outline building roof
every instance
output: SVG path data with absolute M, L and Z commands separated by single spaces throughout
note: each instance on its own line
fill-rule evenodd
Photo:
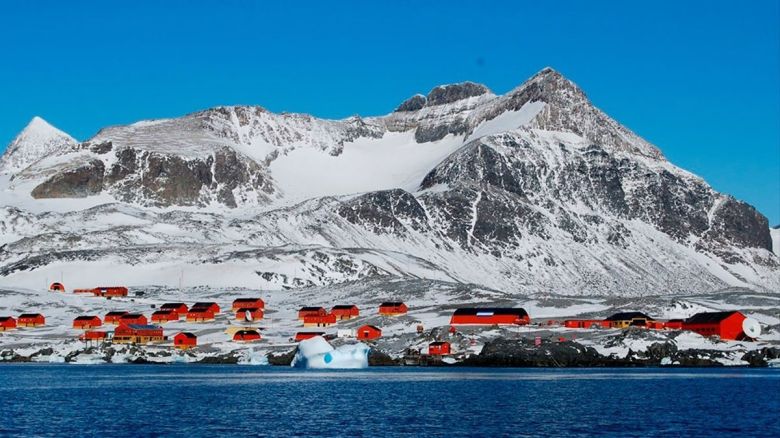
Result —
M 184 336 L 191 339 L 195 339 L 198 337 L 192 333 L 188 332 L 181 332 L 176 335 L 177 336 Z
M 135 330 L 158 330 L 162 331 L 163 329 L 161 326 L 155 325 L 130 324 L 126 326 L 128 327 Z
M 19 318 L 32 318 L 43 317 L 43 315 L 39 313 L 26 313 L 20 315 Z
M 451 343 L 444 341 L 436 341 L 429 344 L 431 346 L 435 346 L 448 345 Z
M 305 306 L 299 309 L 301 310 L 298 311 L 309 311 L 322 310 L 326 310 L 322 307 L 316 306 Z
M 653 320 L 655 319 L 641 312 L 621 312 L 614 314 L 604 320 L 609 321 L 622 321 L 636 319 L 640 319 Z
M 111 311 L 107 313 L 106 316 L 121 316 L 129 313 L 125 311 Z
M 698 313 L 688 318 L 685 322 L 689 324 L 710 323 L 716 323 L 720 322 L 738 312 L 736 311 L 722 311 L 720 312 L 706 312 Z
M 251 302 L 262 301 L 262 299 L 260 298 L 237 298 L 232 302 L 236 303 L 245 302 Z
M 163 314 L 172 314 L 175 312 L 169 309 L 162 309 L 154 312 L 153 311 L 153 315 L 158 314 L 156 315 Z
M 402 302 L 384 302 L 380 304 L 380 307 L 397 307 L 405 304 Z
M 363 325 L 358 328 L 358 330 L 367 329 L 372 329 L 376 330 L 381 331 L 381 329 L 375 326 L 371 325 Z
M 98 318 L 97 316 L 79 316 L 75 318 L 74 321 L 79 321 L 92 320 Z
M 193 308 L 202 307 L 209 307 L 218 304 L 215 302 L 198 302 L 192 305 Z
M 353 304 L 351 305 L 337 305 L 333 306 L 332 310 L 349 310 L 357 307 L 357 306 Z
M 525 317 L 529 315 L 524 308 L 489 308 L 459 308 L 455 310 L 454 315 L 478 315 L 482 316 L 503 315 L 515 315 L 521 317 Z
M 319 332 L 303 331 L 299 331 L 301 332 L 297 332 L 296 335 L 305 335 L 309 334 L 315 336 L 323 335 L 326 333 L 324 332 Z
M 160 306 L 162 308 L 160 309 L 167 308 L 176 307 L 180 307 L 187 304 L 183 303 L 165 303 Z
M 6 316 L 4 317 L 0 317 L 0 322 L 3 322 L 7 321 L 15 319 L 14 318 L 10 316 Z
M 126 313 L 120 316 L 122 316 L 122 319 L 133 319 L 137 318 L 144 317 L 144 315 L 140 313 Z

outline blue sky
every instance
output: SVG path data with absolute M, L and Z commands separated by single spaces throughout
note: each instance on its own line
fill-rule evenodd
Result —
M 429 91 L 434 85 L 469 80 L 485 84 L 498 93 L 506 92 L 542 68 L 550 65 L 581 86 L 597 106 L 660 148 L 671 161 L 705 178 L 714 187 L 755 205 L 774 225 L 780 222 L 780 13 L 777 1 L 732 2 L 626 2 L 622 1 L 520 2 L 290 2 L 290 6 L 243 1 L 92 2 L 3 2 L 0 12 L 0 151 L 37 114 L 79 139 L 86 139 L 103 126 L 182 114 L 221 104 L 257 104 L 274 111 L 306 112 L 326 118 L 386 114 L 410 94 Z

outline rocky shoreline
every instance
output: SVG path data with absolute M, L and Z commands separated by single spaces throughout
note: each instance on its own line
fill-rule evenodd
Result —
M 780 347 L 770 346 L 735 354 L 729 351 L 704 349 L 679 349 L 671 342 L 657 342 L 650 345 L 643 351 L 629 351 L 625 356 L 600 354 L 595 348 L 573 341 L 547 342 L 537 345 L 533 340 L 498 338 L 486 343 L 479 354 L 446 357 L 412 354 L 394 357 L 378 348 L 371 348 L 368 358 L 369 366 L 475 367 L 538 368 L 655 367 L 767 367 L 771 364 L 780 364 Z M 212 365 L 217 364 L 256 364 L 274 366 L 290 366 L 297 348 L 287 351 L 272 351 L 264 354 L 262 361 L 247 361 L 246 352 L 238 350 L 229 352 L 202 356 L 190 351 L 173 353 L 165 350 L 153 351 L 135 346 L 116 348 L 112 346 L 97 346 L 71 351 L 63 356 L 56 356 L 57 360 L 50 360 L 56 352 L 49 346 L 25 356 L 12 350 L 0 350 L 0 363 L 31 363 L 35 362 L 159 364 L 183 363 Z M 84 362 L 79 359 L 87 356 L 93 358 L 93 362 Z M 741 363 L 724 364 L 735 359 Z M 124 358 L 121 362 L 116 362 L 115 357 Z

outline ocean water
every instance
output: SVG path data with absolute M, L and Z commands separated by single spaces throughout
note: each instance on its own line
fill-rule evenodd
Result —
M 175 365 L 19 365 L 0 365 L 0 436 L 394 436 L 571 436 L 575 435 L 620 436 L 780 436 L 780 369 L 448 369 L 424 368 L 374 368 L 363 371 L 321 372 L 274 367 Z

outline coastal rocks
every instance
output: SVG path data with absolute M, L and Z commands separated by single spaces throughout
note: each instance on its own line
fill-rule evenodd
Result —
M 471 355 L 460 364 L 470 366 L 485 366 L 494 367 L 498 366 L 521 367 L 586 367 L 616 365 L 618 361 L 600 355 L 594 348 L 585 346 L 575 342 L 544 342 L 537 347 L 533 340 L 526 339 L 514 340 L 499 338 L 486 343 L 479 355 Z

